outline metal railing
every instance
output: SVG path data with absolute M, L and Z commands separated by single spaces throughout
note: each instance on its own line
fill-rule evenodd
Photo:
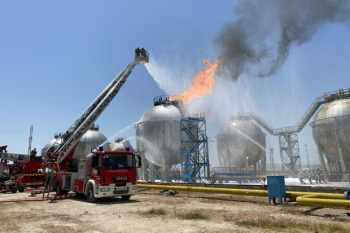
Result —
M 299 121 L 295 126 L 284 127 L 278 128 L 274 128 L 271 126 L 259 116 L 256 113 L 252 112 L 243 113 L 243 112 L 238 113 L 238 116 L 241 117 L 247 118 L 254 121 L 272 135 L 277 135 L 285 133 L 296 133 L 300 132 L 315 113 L 319 107 L 323 104 L 331 102 L 335 100 L 341 99 L 350 98 L 350 88 L 346 89 L 340 89 L 336 91 L 327 92 L 322 95 L 324 96 L 317 97 Z

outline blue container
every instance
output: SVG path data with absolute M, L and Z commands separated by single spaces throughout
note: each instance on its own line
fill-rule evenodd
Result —
M 273 199 L 273 202 L 276 203 L 275 200 L 277 197 L 279 200 L 279 204 L 282 205 L 282 199 L 283 197 L 286 202 L 286 192 L 284 176 L 267 176 L 268 193 L 269 203 L 270 205 L 271 203 L 271 199 Z

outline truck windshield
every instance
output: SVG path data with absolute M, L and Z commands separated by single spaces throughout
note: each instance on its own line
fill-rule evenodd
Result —
M 129 168 L 135 168 L 135 156 L 130 154 L 104 154 L 103 157 L 103 167 L 106 169 Z

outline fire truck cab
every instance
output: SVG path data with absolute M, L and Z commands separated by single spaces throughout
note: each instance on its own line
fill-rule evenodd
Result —
M 133 195 L 137 194 L 138 190 L 136 182 L 137 174 L 137 170 L 140 166 L 141 162 L 140 156 L 136 155 L 130 151 L 103 151 L 102 146 L 98 151 L 94 151 L 85 158 L 78 161 L 78 172 L 63 172 L 54 174 L 54 178 L 56 190 L 57 193 L 61 192 L 74 191 L 78 193 L 86 195 L 89 202 L 94 202 L 99 198 L 121 196 L 123 200 L 128 200 Z

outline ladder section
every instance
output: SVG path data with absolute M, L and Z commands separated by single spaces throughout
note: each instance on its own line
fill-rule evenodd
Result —
M 86 132 L 95 122 L 119 91 L 134 68 L 138 64 L 147 63 L 149 60 L 149 54 L 142 47 L 141 51 L 137 48 L 135 51 L 135 59 L 133 59 L 99 95 L 72 125 L 68 129 L 63 135 L 61 135 L 51 147 L 46 150 L 46 159 L 48 163 L 47 172 L 43 197 L 44 198 L 49 196 L 49 192 L 53 190 L 53 175 L 57 167 L 60 172 L 60 163 L 62 163 L 71 151 L 77 144 L 81 138 Z M 62 144 L 58 143 L 62 138 Z
M 319 107 L 323 104 L 329 102 L 323 97 L 317 97 L 312 104 L 302 117 L 298 123 L 295 127 L 296 127 L 295 131 L 292 133 L 299 132 L 300 132 L 307 123 L 315 113 Z
M 259 116 L 255 113 L 254 112 L 250 112 L 246 113 L 240 112 L 238 115 L 241 117 L 243 117 L 249 120 L 253 120 L 268 132 L 273 135 L 275 134 L 275 129 L 272 127 L 265 121 Z
M 56 141 L 52 146 L 47 149 L 46 154 L 46 159 L 51 162 L 52 162 L 59 158 L 58 162 L 61 163 L 66 158 L 69 153 L 79 141 L 86 132 L 94 123 L 113 99 L 119 91 L 134 68 L 138 64 L 148 62 L 149 56 L 147 52 L 143 53 L 135 54 L 135 59 L 130 62 L 120 73 L 100 94 L 81 115 L 73 123 Z M 62 138 L 62 144 L 59 143 Z
M 319 107 L 323 104 L 331 102 L 335 100 L 342 99 L 350 98 L 350 90 L 349 88 L 347 89 L 341 89 L 337 91 L 328 92 L 323 94 L 324 95 L 317 98 L 316 98 L 312 105 L 309 108 L 303 116 L 298 123 L 296 127 L 296 131 L 294 132 L 300 132 L 307 123 L 315 113 Z
M 0 160 L 16 161 L 19 162 L 29 162 L 30 160 L 30 155 L 25 154 L 21 154 L 5 153 L 1 152 L 0 155 Z

